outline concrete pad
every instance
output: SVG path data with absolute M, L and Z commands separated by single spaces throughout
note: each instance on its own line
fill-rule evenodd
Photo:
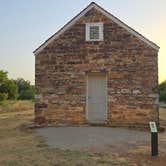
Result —
M 151 139 L 150 141 L 151 136 L 149 132 L 138 131 L 122 128 L 102 127 L 91 127 L 87 126 L 89 127 L 53 127 L 43 128 L 37 129 L 37 131 L 38 135 L 43 136 L 46 140 L 46 144 L 47 144 L 52 147 L 56 148 L 67 149 L 72 149 L 70 150 L 77 149 L 82 149 L 101 148 L 105 148 L 109 146 L 124 145 L 132 146 L 134 145 L 138 145 L 143 143 L 146 144 L 150 144 Z

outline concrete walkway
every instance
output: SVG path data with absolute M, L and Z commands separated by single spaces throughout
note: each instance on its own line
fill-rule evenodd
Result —
M 101 127 L 48 127 L 50 128 L 45 128 L 37 129 L 38 136 L 39 135 L 45 137 L 46 141 L 47 144 L 52 147 L 64 149 L 71 149 L 71 150 L 75 149 L 79 149 L 100 148 L 105 148 L 109 146 L 123 145 L 132 146 L 142 144 L 150 144 L 150 133 L 148 132 L 138 131 L 121 128 Z

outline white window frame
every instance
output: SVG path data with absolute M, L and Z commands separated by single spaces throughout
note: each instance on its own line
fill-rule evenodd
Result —
M 86 23 L 86 31 L 85 35 L 86 41 L 103 41 L 103 22 L 98 22 L 96 23 Z M 97 39 L 90 39 L 90 27 L 93 26 L 98 26 L 99 28 L 99 38 Z

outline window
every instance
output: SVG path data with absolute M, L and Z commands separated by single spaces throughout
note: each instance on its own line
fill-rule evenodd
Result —
M 89 32 L 90 34 L 90 39 L 99 39 L 99 26 L 90 26 Z
M 86 41 L 103 41 L 103 23 L 101 22 L 97 22 L 99 23 L 86 23 Z

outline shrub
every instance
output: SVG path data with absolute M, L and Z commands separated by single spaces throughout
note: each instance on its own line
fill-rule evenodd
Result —
M 0 93 L 0 101 L 3 101 L 8 99 L 8 94 L 6 93 Z
M 34 99 L 34 93 L 33 89 L 26 89 L 28 90 L 24 90 L 20 92 L 19 99 L 24 100 Z

